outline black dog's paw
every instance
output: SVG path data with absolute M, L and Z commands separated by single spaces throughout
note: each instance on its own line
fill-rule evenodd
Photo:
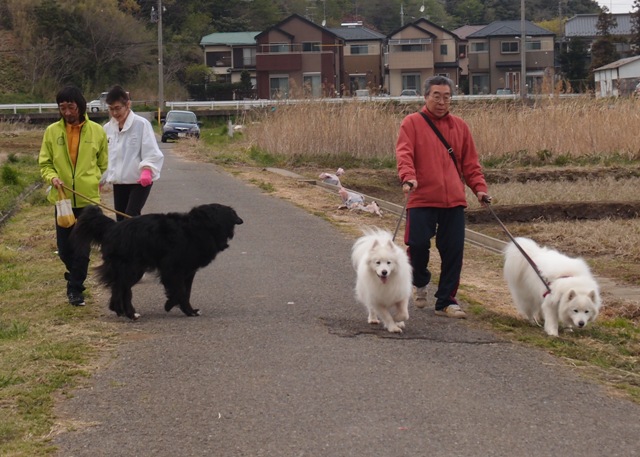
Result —
M 170 312 L 172 308 L 176 306 L 176 304 L 171 302 L 170 300 L 167 300 L 165 304 L 164 308 L 166 312 Z
M 195 309 L 193 310 L 194 312 L 193 316 L 200 316 L 201 314 L 200 310 L 199 309 Z

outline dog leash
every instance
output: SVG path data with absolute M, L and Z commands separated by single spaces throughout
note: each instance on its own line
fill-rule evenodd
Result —
M 533 260 L 524 250 L 515 239 L 494 211 L 491 206 L 491 197 L 484 195 L 483 200 L 490 212 L 510 239 L 522 254 L 530 265 L 533 268 L 537 275 L 543 283 L 547 291 L 543 294 L 543 298 L 544 297 L 552 292 L 548 283 L 545 279 L 537 266 Z
M 409 182 L 405 183 L 402 185 L 406 184 L 409 186 L 409 190 L 406 197 L 405 202 L 399 217 L 393 236 L 392 241 L 395 241 L 396 236 L 404 214 L 405 214 L 406 209 L 410 195 L 412 190 L 413 184 Z
M 127 214 L 121 212 L 107 206 L 101 203 L 97 202 L 86 196 L 65 185 L 66 184 L 61 184 L 63 188 L 68 190 L 73 193 L 93 204 L 101 207 L 118 215 L 122 216 L 126 218 L 131 218 L 131 216 Z

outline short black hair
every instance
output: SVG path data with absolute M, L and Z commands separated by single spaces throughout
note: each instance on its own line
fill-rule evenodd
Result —
M 59 105 L 64 102 L 71 103 L 75 103 L 77 106 L 79 111 L 79 115 L 82 120 L 85 116 L 86 112 L 86 107 L 87 103 L 85 98 L 79 88 L 75 86 L 70 85 L 66 86 L 57 93 L 56 98 L 56 103 Z
M 121 86 L 115 85 L 108 92 L 105 100 L 108 106 L 118 101 L 125 103 L 130 100 L 128 92 L 124 90 Z
M 454 90 L 454 83 L 450 78 L 443 76 L 438 75 L 430 77 L 425 80 L 424 89 L 424 94 L 425 96 L 429 95 L 431 87 L 435 85 L 449 85 L 450 89 L 453 96 Z

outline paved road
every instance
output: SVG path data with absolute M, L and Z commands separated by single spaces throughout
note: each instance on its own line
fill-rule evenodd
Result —
M 365 312 L 352 298 L 354 278 L 348 254 L 352 241 L 322 219 L 246 185 L 209 165 L 180 160 L 167 151 L 166 167 L 161 180 L 153 188 L 147 212 L 184 211 L 197 204 L 216 202 L 232 205 L 246 222 L 238 228 L 230 248 L 195 278 L 193 302 L 204 315 L 190 319 L 175 310 L 166 315 L 161 287 L 149 281 L 134 288 L 134 300 L 142 318 L 133 324 L 105 313 L 103 320 L 120 322 L 128 337 L 111 361 L 59 408 L 60 415 L 76 422 L 75 429 L 54 438 L 62 456 L 333 456 L 433 456 L 640 456 L 640 406 L 608 395 L 604 389 L 581 378 L 543 352 L 523 348 L 472 328 L 469 323 L 434 317 L 431 311 L 412 309 L 407 331 L 400 337 L 368 329 Z

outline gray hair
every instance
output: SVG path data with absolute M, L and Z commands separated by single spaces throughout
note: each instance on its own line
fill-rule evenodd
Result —
M 454 90 L 454 85 L 453 81 L 449 78 L 444 76 L 431 76 L 425 80 L 424 87 L 424 91 L 423 95 L 425 96 L 429 95 L 431 87 L 435 85 L 448 85 L 453 96 Z

